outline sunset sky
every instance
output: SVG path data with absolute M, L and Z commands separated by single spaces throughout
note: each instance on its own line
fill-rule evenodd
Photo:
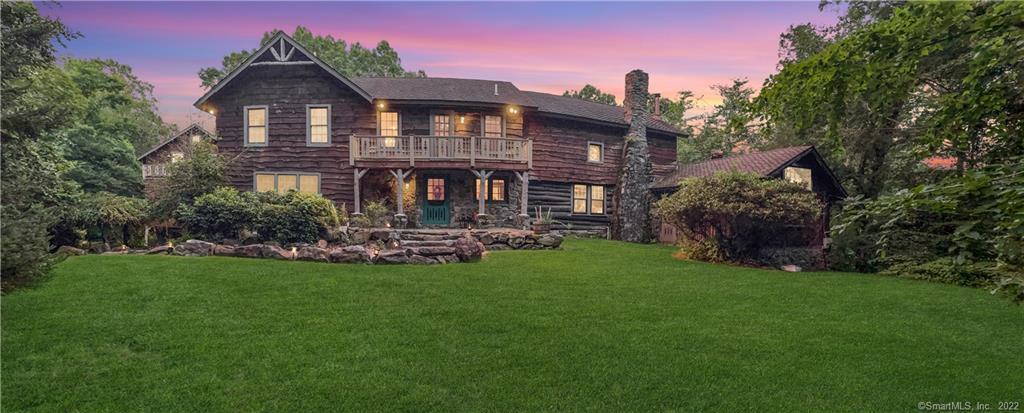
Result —
M 579 3 L 321 3 L 231 2 L 141 3 L 75 2 L 37 4 L 43 14 L 56 17 L 84 36 L 71 42 L 60 54 L 84 58 L 111 58 L 133 67 L 137 76 L 153 85 L 163 120 L 185 126 L 190 120 L 202 120 L 210 127 L 208 117 L 191 106 L 203 92 L 196 74 L 201 67 L 218 66 L 228 52 L 257 47 L 262 33 L 278 27 L 290 33 L 299 24 L 318 34 L 330 34 L 335 37 L 372 46 L 385 39 L 399 52 L 406 70 L 424 70 L 433 77 L 457 77 L 511 81 L 521 89 L 558 93 L 590 83 L 622 99 L 623 77 L 629 71 L 640 67 L 651 75 L 651 91 L 670 96 L 683 89 L 693 90 L 707 107 L 719 101 L 709 87 L 737 77 L 747 77 L 755 87 L 776 69 L 779 34 L 792 24 L 811 22 L 825 24 L 835 21 L 835 10 L 818 11 L 818 1 L 804 2 Z

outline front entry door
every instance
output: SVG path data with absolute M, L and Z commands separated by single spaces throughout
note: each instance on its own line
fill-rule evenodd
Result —
M 441 177 L 428 177 L 426 180 L 426 196 L 422 206 L 422 223 L 425 225 L 440 225 L 447 226 L 450 220 L 449 213 L 448 191 L 446 185 L 446 179 Z

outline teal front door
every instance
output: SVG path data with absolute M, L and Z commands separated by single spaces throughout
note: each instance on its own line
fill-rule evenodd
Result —
M 426 181 L 426 196 L 422 205 L 422 224 L 427 225 L 433 225 L 446 226 L 450 223 L 449 210 L 448 192 L 446 185 L 446 179 L 441 177 L 428 177 Z

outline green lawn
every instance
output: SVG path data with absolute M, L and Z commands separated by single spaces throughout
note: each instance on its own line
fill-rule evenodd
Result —
M 462 410 L 487 411 L 588 410 L 716 410 L 882 411 L 915 410 L 919 401 L 1024 402 L 1024 310 L 981 290 L 917 281 L 842 273 L 784 273 L 673 260 L 671 248 L 589 240 L 568 240 L 561 251 L 513 251 L 492 253 L 480 263 L 439 266 L 363 266 L 237 259 L 154 256 L 87 256 L 65 260 L 46 283 L 2 297 L 2 406 L 4 411 L 215 411 Z

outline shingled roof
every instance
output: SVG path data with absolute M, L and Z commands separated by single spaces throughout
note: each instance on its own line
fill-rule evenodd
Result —
M 137 157 L 137 160 L 141 161 L 152 153 L 186 135 L 190 136 L 197 134 L 207 137 L 211 137 L 214 135 L 197 123 L 192 123 L 187 127 L 162 140 L 148 150 Z
M 612 124 L 628 127 L 625 117 L 624 108 L 580 99 L 538 92 L 519 90 L 512 82 L 488 80 L 448 78 L 405 78 L 357 77 L 350 79 L 375 99 L 403 101 L 471 102 L 503 105 L 510 104 L 536 108 L 539 112 Z M 648 123 L 648 128 L 665 133 L 679 135 L 684 133 L 671 125 L 659 119 L 651 119 Z
M 765 151 L 749 153 L 688 164 L 683 164 L 674 172 L 668 175 L 652 185 L 652 189 L 659 190 L 674 189 L 679 186 L 679 182 L 685 178 L 709 176 L 719 172 L 746 172 L 753 173 L 763 176 L 772 176 L 802 157 L 814 151 L 814 146 L 796 146 Z

